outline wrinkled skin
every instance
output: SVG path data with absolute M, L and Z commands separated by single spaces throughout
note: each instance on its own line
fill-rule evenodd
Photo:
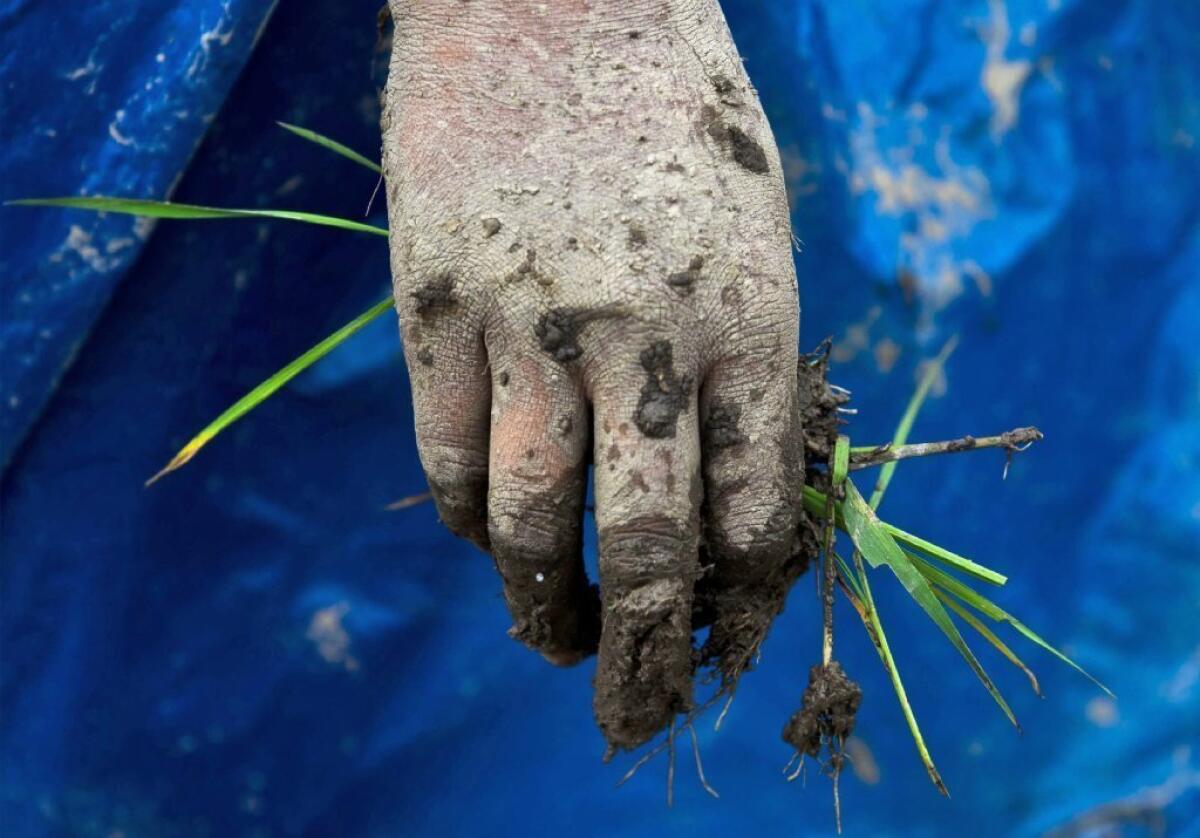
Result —
M 511 633 L 555 664 L 570 665 L 598 651 L 595 712 L 612 747 L 635 748 L 691 705 L 693 592 L 699 578 L 708 590 L 745 592 L 712 600 L 748 608 L 767 579 L 793 554 L 803 469 L 795 380 L 799 314 L 785 189 L 774 140 L 715 0 L 518 0 L 470 4 L 454 0 L 391 0 L 395 37 L 382 122 L 395 297 L 412 384 L 419 452 L 445 525 L 493 554 L 514 623 Z M 582 570 L 581 531 L 588 461 L 593 461 L 600 551 L 599 599 Z M 745 616 L 719 612 L 714 631 Z

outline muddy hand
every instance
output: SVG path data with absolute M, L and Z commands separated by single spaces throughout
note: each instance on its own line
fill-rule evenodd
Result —
M 691 705 L 693 598 L 700 576 L 714 627 L 715 656 L 744 655 L 755 616 L 779 611 L 781 568 L 792 555 L 803 466 L 796 397 L 798 311 L 786 197 L 774 141 L 715 0 L 609 0 L 464 4 L 455 0 L 391 0 L 396 32 L 382 121 L 395 295 L 412 384 L 420 455 L 443 521 L 494 555 L 517 637 L 556 664 L 573 664 L 598 649 L 595 714 L 611 745 L 634 748 Z M 581 527 L 588 460 L 594 461 L 602 605 L 587 581 L 581 559 Z M 713 568 L 701 568 L 702 540 Z

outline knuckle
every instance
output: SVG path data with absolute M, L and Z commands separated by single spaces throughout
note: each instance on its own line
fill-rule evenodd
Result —
M 583 474 L 572 468 L 562 470 L 538 480 L 527 480 L 511 473 L 493 472 L 488 502 L 488 527 L 498 561 L 519 561 L 526 564 L 546 565 L 554 563 L 577 551 L 581 536 L 581 509 L 585 488 Z
M 540 567 L 553 565 L 574 551 L 579 541 L 580 525 L 565 509 L 541 509 L 525 507 L 509 502 L 497 502 L 494 497 L 489 506 L 488 529 L 496 559 L 502 563 Z
M 443 445 L 424 445 L 421 451 L 423 467 L 441 519 L 454 534 L 471 539 L 482 546 L 487 544 L 487 534 L 484 522 L 488 474 L 486 462 L 480 462 L 479 455 L 460 447 Z
M 791 556 L 794 548 L 799 520 L 799 508 L 793 493 L 780 485 L 766 492 L 747 491 L 725 501 L 724 508 L 711 515 L 706 523 L 706 545 L 718 562 L 747 581 L 768 573 Z
M 621 589 L 641 586 L 660 579 L 677 578 L 691 570 L 697 561 L 698 535 L 695 525 L 691 521 L 664 515 L 648 515 L 609 525 L 599 533 L 601 575 Z

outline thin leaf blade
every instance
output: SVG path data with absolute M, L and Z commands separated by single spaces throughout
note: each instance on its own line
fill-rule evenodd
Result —
M 865 574 L 860 577 L 863 586 L 858 596 L 852 595 L 848 598 L 860 618 L 890 680 L 920 759 L 933 783 L 940 793 L 949 798 L 949 792 L 934 763 L 907 696 L 906 690 L 893 656 L 871 595 Z M 844 570 L 849 571 L 844 561 L 837 557 Z
M 893 436 L 892 446 L 900 446 L 906 443 L 917 415 L 922 407 L 933 384 L 937 379 L 950 355 L 954 352 L 958 342 L 957 336 L 952 336 L 939 353 L 929 364 L 906 408 Z M 878 509 L 898 464 L 894 461 L 883 464 L 870 500 L 871 509 Z
M 840 486 L 846 480 L 849 470 L 849 438 L 844 435 L 839 435 L 836 440 L 831 474 L 831 482 L 834 487 Z
M 1006 576 L 906 531 L 885 522 L 880 522 L 895 541 L 981 580 L 1002 587 L 1008 580 Z
M 1008 581 L 1006 576 L 886 522 L 879 522 L 893 539 L 907 548 L 918 551 L 934 559 L 990 584 L 1001 586 Z M 823 519 L 825 512 L 826 494 L 813 487 L 805 485 L 802 491 L 802 501 L 805 509 L 809 514 Z M 835 523 L 838 527 L 848 532 L 843 511 L 844 502 L 834 502 Z
M 1115 694 L 1105 685 L 1093 676 L 1067 655 L 1049 643 L 1018 619 L 964 583 L 918 556 L 911 556 L 919 571 L 932 583 L 953 595 L 977 611 L 997 622 L 1006 622 L 1027 639 L 1059 659 L 1085 677 L 1111 697 L 1116 698 Z
M 194 220 L 262 218 L 293 221 L 383 236 L 389 235 L 387 229 L 345 218 L 290 210 L 221 208 L 150 200 L 92 196 L 23 199 L 5 202 L 11 206 L 29 206 L 67 208 L 116 213 L 157 219 Z
M 842 505 L 848 532 L 857 549 L 874 568 L 884 564 L 890 569 L 913 599 L 927 614 L 965 660 L 1011 723 L 1019 729 L 1019 725 L 1011 709 L 965 641 L 950 616 L 935 595 L 930 584 L 892 538 L 851 480 L 845 482 L 846 499 Z
M 960 604 L 950 595 L 940 590 L 935 588 L 934 592 L 943 605 L 955 613 L 994 647 L 997 651 L 1025 674 L 1035 694 L 1041 697 L 1042 693 L 1036 675 L 1010 648 L 973 614 Z
M 227 409 L 185 444 L 165 467 L 146 481 L 147 486 L 190 462 L 200 450 L 219 434 L 275 393 L 302 372 L 322 358 L 373 320 L 391 308 L 394 302 L 390 297 L 379 302 L 363 313 L 325 338 L 258 385 Z
M 343 144 L 312 130 L 277 120 L 277 125 L 295 135 L 344 157 L 378 174 L 382 174 L 382 169 L 380 165 Z

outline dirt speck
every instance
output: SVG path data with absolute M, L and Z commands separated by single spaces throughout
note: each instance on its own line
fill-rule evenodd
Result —
M 510 374 L 506 371 L 499 373 L 498 382 L 501 387 L 507 387 L 510 381 Z
M 647 242 L 647 236 L 645 230 L 641 227 L 637 225 L 630 225 L 627 237 L 627 248 L 630 250 L 637 250 L 645 246 Z
M 524 277 L 534 273 L 536 270 L 537 251 L 533 248 L 528 248 L 526 252 L 524 261 L 515 269 L 515 273 L 520 277 Z
M 705 124 L 708 135 L 722 145 L 736 163 L 752 173 L 765 174 L 769 171 L 767 156 L 759 142 L 737 126 L 725 122 L 712 106 L 705 106 L 702 112 L 702 120 Z
M 727 96 L 735 91 L 735 87 L 732 81 L 723 75 L 718 74 L 711 79 L 714 90 L 719 96 Z
M 410 297 L 416 301 L 416 311 L 422 318 L 427 320 L 450 311 L 457 306 L 458 298 L 454 292 L 455 282 L 453 276 L 447 273 L 426 282 L 422 287 L 411 293 Z
M 730 448 L 744 442 L 747 438 L 741 432 L 738 425 L 741 415 L 741 406 L 714 399 L 709 408 L 707 421 L 704 430 L 706 446 L 710 449 L 718 450 Z
M 677 291 L 682 295 L 689 295 L 694 289 L 695 283 L 701 279 L 701 271 L 704 265 L 704 257 L 695 255 L 691 260 L 686 270 L 673 273 L 667 277 L 667 284 Z
M 644 435 L 651 438 L 673 438 L 676 433 L 676 426 L 679 413 L 686 410 L 690 393 L 694 383 L 690 376 L 677 377 L 674 369 L 672 343 L 659 339 L 640 353 L 641 364 L 647 375 L 634 416 L 634 423 Z
M 482 218 L 482 225 L 485 238 L 490 238 L 499 233 L 503 226 L 500 220 L 494 217 Z
M 427 347 L 422 347 L 417 351 L 416 356 L 417 360 L 424 366 L 432 366 L 434 362 L 434 357 L 432 351 Z

